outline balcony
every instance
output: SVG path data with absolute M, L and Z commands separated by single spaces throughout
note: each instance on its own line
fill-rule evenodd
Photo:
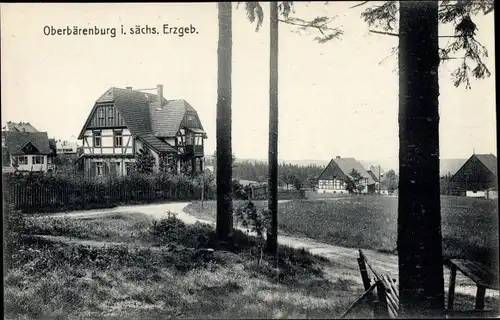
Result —
M 185 154 L 190 156 L 194 155 L 195 156 L 203 156 L 204 154 L 204 149 L 203 145 L 186 145 L 185 148 Z

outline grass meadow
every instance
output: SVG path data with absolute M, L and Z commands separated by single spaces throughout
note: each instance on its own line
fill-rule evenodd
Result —
M 285 233 L 305 236 L 329 244 L 347 247 L 371 249 L 392 253 L 396 253 L 397 228 L 397 197 L 371 196 L 367 195 L 312 200 L 294 200 L 287 202 L 279 203 L 279 229 Z M 461 257 L 479 261 L 489 264 L 497 264 L 498 236 L 498 213 L 496 200 L 489 200 L 460 197 L 442 196 L 441 201 L 443 247 L 444 258 Z M 189 213 L 207 219 L 214 219 L 216 214 L 216 205 L 214 201 L 204 202 L 203 209 L 199 202 L 190 204 L 185 210 Z M 267 205 L 265 201 L 255 201 L 257 208 L 263 208 Z M 242 204 L 235 202 L 235 207 Z
M 212 226 L 202 224 L 186 225 L 174 217 L 155 222 L 145 215 L 138 213 L 114 213 L 106 215 L 81 218 L 29 218 L 23 233 L 28 234 L 6 258 L 7 266 L 4 276 L 4 313 L 6 319 L 40 319 L 101 318 L 127 319 L 179 318 L 336 318 L 362 293 L 357 267 L 336 266 L 328 261 L 311 255 L 305 251 L 280 246 L 280 276 L 277 280 L 270 262 L 266 257 L 259 265 L 254 253 L 255 239 L 237 231 L 235 235 L 238 248 L 231 251 L 217 250 L 211 255 L 204 254 L 201 249 L 212 246 L 215 235 Z M 72 242 L 38 239 L 32 235 L 41 235 L 70 238 Z M 365 318 L 370 316 L 368 308 L 360 308 L 351 316 Z

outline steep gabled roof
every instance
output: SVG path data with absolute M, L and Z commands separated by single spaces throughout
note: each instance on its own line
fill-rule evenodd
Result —
M 353 158 L 336 158 L 332 160 L 335 161 L 339 167 L 345 175 L 349 175 L 352 171 L 353 169 L 357 171 L 363 178 L 367 178 L 368 182 L 368 185 L 374 184 L 375 182 L 370 175 L 362 165 L 357 161 Z
M 379 174 L 381 177 L 385 174 L 385 171 L 380 166 L 376 165 L 371 165 L 368 170 L 372 171 L 372 173 L 378 178 L 375 180 L 379 180 L 378 179 Z
M 52 153 L 49 142 L 48 136 L 46 132 L 21 132 L 11 131 L 6 134 L 6 146 L 8 151 L 10 155 L 23 155 L 24 153 L 23 149 L 26 145 L 30 143 L 38 150 L 38 154 L 48 155 Z
M 378 179 L 372 171 L 373 170 L 367 170 L 367 172 L 370 176 L 375 182 L 379 182 L 379 181 Z
M 175 137 L 186 114 L 187 111 L 194 116 L 198 117 L 196 110 L 186 101 L 181 99 L 177 99 L 175 100 L 169 100 L 163 108 L 158 108 L 158 106 L 153 104 L 149 106 L 151 122 L 151 130 L 154 135 L 165 137 Z M 203 129 L 199 120 L 200 129 Z
M 151 134 L 146 134 L 144 135 L 140 135 L 139 138 L 141 140 L 151 148 L 159 152 L 177 152 L 177 150 L 171 146 L 171 145 L 166 142 L 163 141 Z
M 163 98 L 161 108 L 159 108 L 157 101 L 157 95 L 136 90 L 112 87 L 97 100 L 95 105 L 88 118 L 87 124 L 95 110 L 97 105 L 101 103 L 114 103 L 117 110 L 122 117 L 129 130 L 135 135 L 141 136 L 146 135 L 150 135 L 162 137 L 175 137 L 187 111 L 198 117 L 196 110 L 186 101 L 182 99 L 170 100 Z M 84 130 L 83 128 L 79 138 L 83 135 Z M 160 143 L 165 143 L 159 139 Z
M 495 155 L 491 154 L 476 154 L 472 156 L 474 156 L 489 170 L 496 176 L 497 174 L 497 159 Z
M 6 128 L 7 131 L 18 132 L 38 132 L 38 130 L 28 122 L 21 122 L 17 123 L 9 121 L 8 120 Z

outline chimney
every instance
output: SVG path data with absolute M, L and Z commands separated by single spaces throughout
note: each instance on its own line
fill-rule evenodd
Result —
M 132 90 L 132 87 L 128 86 L 125 88 L 128 90 Z
M 336 159 L 340 159 L 341 157 L 340 156 L 336 156 Z
M 162 107 L 163 103 L 163 85 L 159 84 L 157 86 L 157 91 L 158 107 Z

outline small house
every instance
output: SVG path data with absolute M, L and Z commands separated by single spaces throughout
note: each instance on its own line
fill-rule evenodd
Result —
M 48 136 L 46 132 L 28 132 L 8 131 L 5 135 L 5 148 L 8 154 L 7 160 L 2 166 L 13 168 L 11 169 L 23 172 L 31 171 L 38 172 L 46 172 L 54 169 L 54 153 L 51 147 Z
M 361 180 L 357 182 L 362 188 L 361 193 L 371 193 L 375 192 L 375 186 L 376 182 L 363 166 L 363 165 L 353 158 L 342 158 L 338 155 L 336 158 L 332 159 L 323 171 L 318 178 L 318 186 L 317 193 L 338 193 L 342 194 L 349 193 L 348 183 L 353 182 L 353 177 L 350 175 L 353 170 L 357 171 L 361 175 Z

